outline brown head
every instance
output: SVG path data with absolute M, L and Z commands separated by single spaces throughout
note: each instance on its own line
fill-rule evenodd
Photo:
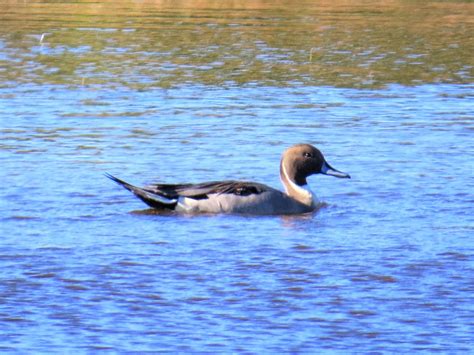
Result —
M 280 172 L 283 180 L 286 178 L 299 186 L 302 186 L 307 184 L 306 178 L 311 175 L 320 173 L 341 178 L 350 178 L 350 175 L 339 171 L 331 167 L 326 161 L 322 153 L 315 147 L 309 144 L 297 144 L 287 149 L 283 154 L 280 165 Z

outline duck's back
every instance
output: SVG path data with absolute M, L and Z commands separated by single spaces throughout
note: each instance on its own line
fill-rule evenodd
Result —
M 280 191 L 263 184 L 243 181 L 230 181 L 210 182 L 195 184 L 154 184 L 141 188 L 130 184 L 111 175 L 106 176 L 133 193 L 150 207 L 161 210 L 173 210 L 177 212 L 188 213 L 225 213 L 271 215 L 298 214 L 310 212 L 316 209 L 314 205 L 308 206 Z

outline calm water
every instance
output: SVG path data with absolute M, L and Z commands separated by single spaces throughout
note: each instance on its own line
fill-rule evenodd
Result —
M 462 353 L 474 351 L 474 220 L 472 40 L 474 4 L 458 2 L 386 2 L 355 6 L 338 1 L 316 5 L 311 2 L 178 2 L 29 2 L 1 1 L 0 6 L 0 235 L 0 351 L 28 353 L 115 351 L 220 352 L 270 353 L 275 352 L 429 352 Z M 159 216 L 103 176 L 106 171 L 137 184 L 152 182 L 196 182 L 211 179 L 251 179 L 279 187 L 278 167 L 281 151 L 298 141 L 318 145 L 334 167 L 352 174 L 351 181 L 316 175 L 308 181 L 326 206 L 313 215 L 290 217 L 202 216 Z

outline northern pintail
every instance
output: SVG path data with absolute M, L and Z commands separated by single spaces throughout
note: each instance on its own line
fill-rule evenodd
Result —
M 322 153 L 312 145 L 306 144 L 298 144 L 289 148 L 283 153 L 280 164 L 280 178 L 285 189 L 285 193 L 263 184 L 252 182 L 230 180 L 226 181 L 216 181 L 193 184 L 153 184 L 142 188 L 134 186 L 109 174 L 105 175 L 134 194 L 152 208 L 163 210 L 169 210 L 184 213 L 231 213 L 264 215 L 273 214 L 300 214 L 314 211 L 318 205 L 314 195 L 308 185 L 306 178 L 311 175 L 320 173 L 341 178 L 350 178 L 350 175 L 339 171 L 331 167 L 326 161 Z

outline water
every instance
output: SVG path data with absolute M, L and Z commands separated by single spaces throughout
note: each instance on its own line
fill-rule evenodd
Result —
M 115 351 L 220 352 L 435 352 L 464 353 L 473 351 L 474 333 L 473 153 L 472 62 L 468 38 L 472 30 L 472 4 L 456 2 L 419 4 L 415 2 L 353 7 L 338 2 L 316 8 L 307 2 L 245 5 L 235 1 L 233 8 L 205 1 L 196 8 L 185 2 L 174 8 L 163 3 L 1 3 L 0 60 L 2 64 L 0 90 L 0 221 L 0 350 L 7 352 L 88 352 L 104 349 Z M 106 171 L 137 184 L 152 182 L 196 182 L 211 179 L 249 179 L 279 187 L 278 166 L 282 150 L 298 141 L 318 145 L 332 166 L 352 175 L 351 181 L 316 175 L 308 181 L 325 206 L 313 215 L 288 217 L 206 216 L 153 215 L 141 202 L 102 176 Z M 405 28 L 401 15 L 424 19 Z M 444 15 L 443 25 L 434 19 Z

